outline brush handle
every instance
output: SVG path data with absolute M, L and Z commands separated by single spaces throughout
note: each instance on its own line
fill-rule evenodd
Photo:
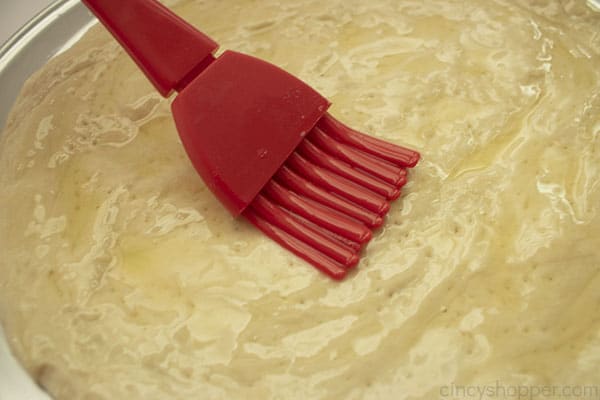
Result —
M 174 91 L 180 91 L 206 66 L 214 60 L 213 52 L 218 48 L 218 44 L 176 15 L 156 0 L 81 0 L 85 4 L 121 44 L 161 94 L 166 97 Z

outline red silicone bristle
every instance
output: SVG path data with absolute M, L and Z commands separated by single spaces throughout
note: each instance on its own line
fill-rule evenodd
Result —
M 363 151 L 390 162 L 400 167 L 413 168 L 418 162 L 420 158 L 420 154 L 413 150 L 384 141 L 375 138 L 354 130 L 346 126 L 328 114 L 319 119 L 318 127 L 333 137 L 340 142 L 348 144 L 359 150 Z
M 321 204 L 309 198 L 303 197 L 272 180 L 261 193 L 278 204 L 310 221 L 331 231 L 349 240 L 359 243 L 364 243 L 369 241 L 372 236 L 372 232 L 367 226 L 356 220 L 348 216 Z
M 397 186 L 392 185 L 365 172 L 360 170 L 345 162 L 336 158 L 329 156 L 315 145 L 308 138 L 302 142 L 298 148 L 298 152 L 305 158 L 316 164 L 369 189 L 385 197 L 389 200 L 396 199 L 400 194 L 400 187 L 406 183 L 406 173 L 402 173 Z
M 417 152 L 370 137 L 344 126 L 327 114 L 318 123 L 245 212 L 245 216 L 256 226 L 275 241 L 335 279 L 341 279 L 358 263 L 361 249 L 372 237 L 372 230 L 380 226 L 390 207 L 390 202 L 399 196 L 401 187 L 407 182 L 407 168 L 413 167 L 418 161 L 420 156 Z
M 316 201 L 326 206 L 342 213 L 363 223 L 370 228 L 378 228 L 383 222 L 383 218 L 379 215 L 357 205 L 345 199 L 335 195 L 327 191 L 323 188 L 309 181 L 305 178 L 300 176 L 284 165 L 277 173 L 274 179 L 290 190 L 302 196 Z
M 358 258 L 353 248 L 345 245 L 328 234 L 312 227 L 301 220 L 288 210 L 270 201 L 260 194 L 251 205 L 254 211 L 259 215 L 276 226 L 313 247 L 315 250 L 320 252 L 333 259 L 347 268 L 355 265 L 358 260 Z
M 308 244 L 278 228 L 260 216 L 251 207 L 244 212 L 246 218 L 264 233 L 282 246 L 313 265 L 322 272 L 337 280 L 343 279 L 347 275 L 348 270 L 329 257 L 315 250 Z
M 389 209 L 389 204 L 386 198 L 337 174 L 321 168 L 305 159 L 297 153 L 293 153 L 285 164 L 301 175 L 330 192 L 334 193 L 351 201 L 362 207 L 380 215 L 384 215 Z
M 403 176 L 403 168 L 395 165 L 385 160 L 364 152 L 344 143 L 337 141 L 318 127 L 315 127 L 309 136 L 314 143 L 326 152 L 335 157 L 345 161 L 358 168 L 360 168 L 393 185 L 398 185 Z

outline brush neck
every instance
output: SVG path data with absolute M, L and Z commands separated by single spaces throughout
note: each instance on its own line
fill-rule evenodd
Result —
M 181 90 L 215 59 L 213 55 L 219 45 L 155 0 L 81 0 L 85 4 L 119 42 L 162 95 L 167 98 L 172 92 Z

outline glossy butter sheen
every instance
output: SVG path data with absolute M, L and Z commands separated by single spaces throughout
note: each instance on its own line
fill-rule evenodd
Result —
M 69 51 L 51 61 L 27 83 L 3 133 L 0 154 L 0 315 L 13 349 L 34 377 L 58 399 L 99 398 L 163 399 L 167 398 L 356 399 L 439 398 L 447 385 L 588 385 L 600 382 L 600 103 L 600 15 L 583 2 L 525 1 L 296 1 L 181 1 L 175 10 L 227 47 L 249 53 L 278 64 L 308 82 L 334 103 L 330 112 L 352 127 L 421 150 L 423 159 L 385 223 L 372 242 L 357 274 L 335 284 L 264 237 L 245 221 L 231 219 L 198 178 L 179 143 L 166 100 L 162 100 L 108 35 L 97 26 Z

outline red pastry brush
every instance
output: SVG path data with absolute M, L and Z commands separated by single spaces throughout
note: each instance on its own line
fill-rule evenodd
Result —
M 373 230 L 381 225 L 392 201 L 399 196 L 401 187 L 406 183 L 407 169 L 415 166 L 420 157 L 417 152 L 375 139 L 344 126 L 327 113 L 330 103 L 306 84 L 277 67 L 248 55 L 227 51 L 216 59 L 213 55 L 219 45 L 154 0 L 82 0 L 123 46 L 162 95 L 166 97 L 174 91 L 180 92 L 172 104 L 173 115 L 183 144 L 194 166 L 211 190 L 234 216 L 243 215 L 272 239 L 335 279 L 342 279 L 358 262 L 361 249 L 371 238 Z

